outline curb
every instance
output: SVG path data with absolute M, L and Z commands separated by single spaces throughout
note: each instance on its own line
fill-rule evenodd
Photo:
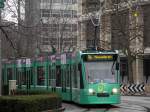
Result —
M 60 108 L 51 110 L 41 111 L 44 112 L 62 112 L 66 109 L 63 107 Z

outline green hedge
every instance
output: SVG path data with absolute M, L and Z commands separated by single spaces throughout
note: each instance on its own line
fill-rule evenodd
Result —
M 49 94 L 51 95 L 38 95 L 22 96 L 4 96 L 0 97 L 0 112 L 40 112 L 44 110 L 51 110 L 61 108 L 61 99 L 58 95 L 54 94 Z
M 18 95 L 35 95 L 46 94 L 50 94 L 53 93 L 47 90 L 27 90 L 29 91 L 25 90 L 16 90 L 15 94 Z

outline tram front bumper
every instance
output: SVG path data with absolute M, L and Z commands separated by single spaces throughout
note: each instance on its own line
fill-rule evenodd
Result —
M 104 93 L 106 94 L 98 93 L 97 95 L 93 95 L 81 96 L 80 99 L 80 103 L 83 104 L 119 104 L 120 102 L 120 95 L 111 95 Z

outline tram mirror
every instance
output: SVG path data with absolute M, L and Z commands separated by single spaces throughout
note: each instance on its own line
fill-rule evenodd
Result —
M 113 57 L 114 60 L 117 60 L 118 56 L 115 54 Z
M 119 70 L 119 63 L 117 61 L 116 66 L 116 70 Z

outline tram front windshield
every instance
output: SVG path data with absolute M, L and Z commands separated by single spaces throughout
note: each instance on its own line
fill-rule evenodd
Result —
M 115 77 L 115 65 L 114 61 L 101 61 L 97 62 L 85 62 L 86 76 L 89 83 L 97 83 L 101 82 L 108 83 L 114 83 L 116 82 Z

